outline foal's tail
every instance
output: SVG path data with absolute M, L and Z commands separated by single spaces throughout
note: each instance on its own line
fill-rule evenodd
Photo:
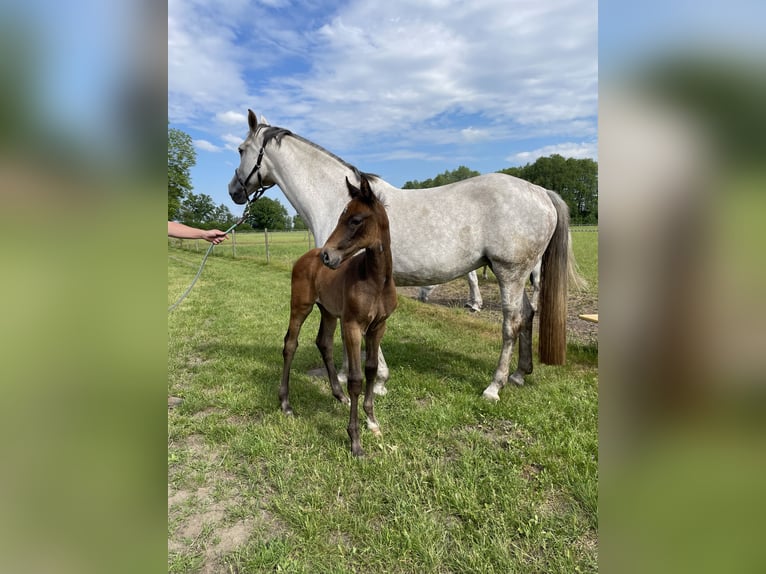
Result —
M 543 255 L 542 262 L 541 285 L 539 299 L 539 358 L 543 364 L 561 365 L 566 362 L 567 281 L 570 277 L 575 285 L 581 280 L 577 271 L 571 247 L 571 238 L 569 230 L 569 210 L 563 199 L 556 192 L 547 191 L 557 211 L 557 222 L 554 234 Z

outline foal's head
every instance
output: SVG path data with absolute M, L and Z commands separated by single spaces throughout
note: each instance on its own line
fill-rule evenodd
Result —
M 374 194 L 366 177 L 362 175 L 359 189 L 346 179 L 346 183 L 351 199 L 340 216 L 335 229 L 327 240 L 321 251 L 322 263 L 335 270 L 342 262 L 362 249 L 373 248 L 382 251 L 390 248 L 390 241 L 388 233 L 388 219 L 383 205 Z

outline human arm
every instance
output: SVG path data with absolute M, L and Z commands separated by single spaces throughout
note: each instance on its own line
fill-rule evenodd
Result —
M 228 235 L 224 232 L 216 229 L 206 230 L 191 227 L 178 222 L 168 221 L 168 236 L 181 239 L 203 239 L 214 244 L 218 244 L 228 238 Z

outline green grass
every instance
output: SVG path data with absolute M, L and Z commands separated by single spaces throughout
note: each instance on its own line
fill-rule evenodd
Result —
M 491 380 L 500 346 L 499 326 L 459 309 L 420 304 L 402 296 L 382 344 L 391 370 L 389 394 L 374 401 L 384 437 L 377 439 L 362 425 L 362 443 L 368 456 L 358 461 L 351 456 L 346 428 L 349 410 L 331 397 L 327 381 L 308 377 L 306 372 L 322 362 L 314 345 L 319 313 L 313 313 L 302 330 L 291 377 L 291 401 L 297 416 L 288 419 L 279 412 L 277 392 L 282 366 L 281 347 L 289 313 L 290 257 L 298 257 L 288 248 L 268 265 L 256 257 L 211 257 L 194 291 L 169 317 L 169 393 L 184 397 L 184 403 L 168 414 L 169 572 L 393 572 L 594 572 L 597 558 L 597 350 L 571 345 L 566 367 L 536 366 L 525 388 L 503 388 L 498 404 L 487 403 L 479 395 Z M 203 253 L 169 248 L 169 305 L 183 292 L 195 274 Z M 590 254 L 597 240 L 597 233 L 575 233 L 575 248 L 583 274 L 597 277 Z M 340 336 L 336 337 L 336 357 L 340 358 Z

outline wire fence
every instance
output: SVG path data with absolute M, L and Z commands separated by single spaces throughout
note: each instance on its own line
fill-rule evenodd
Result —
M 314 247 L 314 237 L 308 230 L 294 231 L 257 231 L 237 232 L 233 230 L 229 235 L 229 240 L 216 246 L 211 252 L 211 256 L 257 260 L 269 264 L 274 263 L 291 265 L 304 253 Z M 168 247 L 194 252 L 204 253 L 209 248 L 209 243 L 199 239 L 182 239 L 168 238 Z
M 310 231 L 306 230 L 294 231 L 253 231 L 239 232 L 235 230 L 230 233 L 229 240 L 215 247 L 210 256 L 225 257 L 236 259 L 249 259 L 269 264 L 274 263 L 290 266 L 304 253 L 314 247 L 314 238 Z M 206 241 L 197 239 L 182 239 L 168 238 L 168 247 L 204 254 L 209 246 Z M 579 226 L 575 225 L 570 228 L 572 232 L 598 232 L 598 226 Z

